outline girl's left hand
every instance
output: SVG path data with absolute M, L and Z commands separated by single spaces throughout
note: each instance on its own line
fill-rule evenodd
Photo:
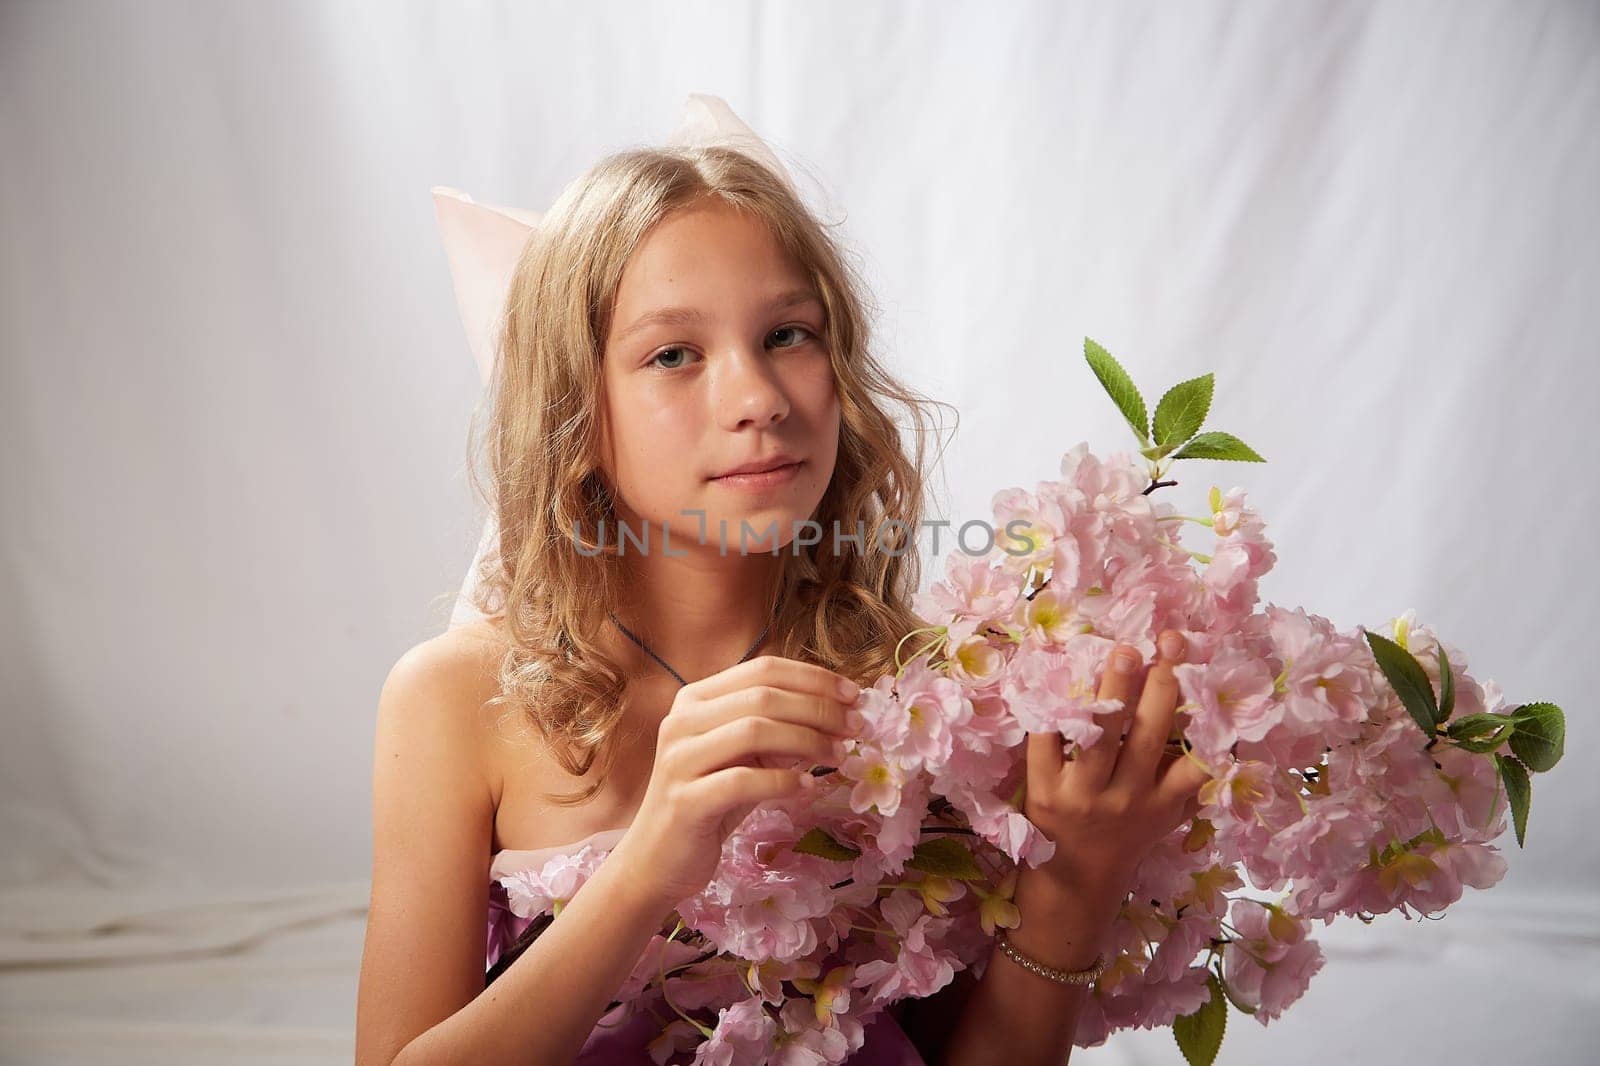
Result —
M 1198 789 L 1210 776 L 1192 760 L 1165 750 L 1174 724 L 1179 692 L 1173 669 L 1187 654 L 1183 634 L 1168 629 L 1160 635 L 1157 660 L 1150 666 L 1134 711 L 1134 690 L 1139 668 L 1139 652 L 1125 644 L 1114 647 L 1102 677 L 1099 697 L 1124 701 L 1124 710 L 1098 718 L 1106 733 L 1092 746 L 1075 750 L 1071 758 L 1064 757 L 1062 737 L 1056 733 L 1030 734 L 1027 741 L 1027 783 L 1023 813 L 1057 845 L 1054 856 L 1036 869 L 1066 889 L 1088 891 L 1119 900 L 1132 885 L 1134 871 L 1153 845 L 1199 811 Z M 1133 664 L 1129 673 L 1118 672 L 1115 664 L 1126 654 Z

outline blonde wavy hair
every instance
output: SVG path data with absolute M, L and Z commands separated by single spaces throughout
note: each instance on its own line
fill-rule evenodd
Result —
M 596 778 L 575 793 L 546 796 L 561 806 L 584 803 L 596 793 L 616 758 L 627 693 L 625 673 L 596 640 L 620 589 L 620 570 L 613 552 L 575 551 L 574 530 L 589 546 L 600 540 L 601 519 L 615 520 L 598 459 L 604 403 L 601 363 L 616 294 L 626 262 L 650 228 L 677 209 L 713 196 L 764 221 L 812 281 L 826 312 L 825 334 L 842 412 L 836 469 L 812 519 L 825 530 L 866 531 L 862 546 L 846 540 L 835 552 L 831 532 L 814 545 L 783 548 L 770 637 L 777 654 L 815 663 L 864 682 L 893 670 L 901 637 L 927 624 L 910 607 L 921 580 L 915 537 L 921 522 L 930 407 L 941 406 L 896 382 L 870 351 L 866 287 L 829 225 L 820 221 L 777 174 L 750 156 L 728 146 L 631 148 L 605 157 L 565 189 L 530 237 L 516 265 L 500 330 L 481 446 L 474 440 L 481 407 L 469 432 L 469 471 L 474 488 L 496 517 L 498 537 L 480 562 L 471 603 L 496 626 L 507 647 L 499 669 L 501 717 L 533 726 L 568 773 L 584 777 L 599 759 Z M 915 456 L 906 453 L 893 408 L 907 411 Z M 486 493 L 477 462 L 489 467 Z

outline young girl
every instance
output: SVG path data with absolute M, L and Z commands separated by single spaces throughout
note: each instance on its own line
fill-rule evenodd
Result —
M 833 236 L 772 171 L 731 147 L 628 150 L 603 160 L 562 193 L 530 240 L 511 281 L 485 445 L 500 540 L 479 575 L 481 620 L 420 643 L 397 661 L 381 692 L 376 726 L 372 894 L 357 1008 L 357 1064 L 653 1062 L 643 1044 L 660 1029 L 648 1014 L 622 1020 L 606 1009 L 675 904 L 709 883 L 726 837 L 758 803 L 799 793 L 813 766 L 834 766 L 857 685 L 893 670 L 896 642 L 925 623 L 908 606 L 920 583 L 915 546 L 878 531 L 920 528 L 927 401 L 896 383 L 871 354 L 863 288 Z M 1100 694 L 1126 700 L 1127 741 L 1100 744 L 1064 763 L 1060 736 L 1030 736 L 1025 813 L 1059 845 L 1050 864 L 1021 870 L 1014 899 L 1023 918 L 980 982 L 965 971 L 933 997 L 900 1004 L 867 1027 L 851 1063 L 947 1063 L 1065 1061 L 1085 986 L 1041 975 L 1039 966 L 1090 971 L 1143 853 L 1195 809 L 1185 760 L 1156 780 L 1177 700 L 1170 668 L 1182 650 L 1154 664 L 1135 708 L 1136 672 L 1106 671 Z M 586 843 L 610 847 L 605 863 L 523 950 L 508 953 L 504 929 L 484 950 L 493 876 Z M 905 455 L 893 407 L 910 412 L 915 458 Z

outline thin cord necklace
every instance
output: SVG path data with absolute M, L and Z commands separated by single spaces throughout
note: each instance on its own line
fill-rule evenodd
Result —
M 618 620 L 614 613 L 608 611 L 609 616 L 615 625 L 630 639 L 646 652 L 662 666 L 683 686 L 687 686 L 687 681 L 663 659 Z M 769 618 L 767 624 L 755 641 L 737 662 L 742 663 L 748 660 L 757 647 L 765 640 L 771 627 L 773 619 Z

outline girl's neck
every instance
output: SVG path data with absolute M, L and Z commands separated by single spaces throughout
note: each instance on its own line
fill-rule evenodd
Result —
M 624 582 L 624 599 L 611 608 L 620 621 L 689 682 L 732 667 L 769 624 L 783 560 L 770 554 L 720 557 L 713 553 L 709 559 L 692 556 L 642 558 L 644 565 L 631 567 Z M 646 669 L 661 670 L 660 666 L 613 625 L 610 634 L 623 662 L 639 661 Z M 764 654 L 776 645 L 772 631 L 751 656 Z

